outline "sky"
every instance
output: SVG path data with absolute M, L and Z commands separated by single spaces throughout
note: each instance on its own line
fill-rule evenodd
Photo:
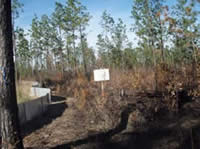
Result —
M 82 5 L 86 6 L 88 11 L 92 17 L 89 23 L 89 25 L 87 29 L 88 39 L 89 46 L 91 46 L 95 48 L 96 46 L 97 35 L 102 32 L 100 24 L 101 17 L 104 10 L 108 10 L 106 11 L 111 14 L 111 15 L 114 19 L 121 18 L 127 26 L 127 33 L 128 37 L 130 40 L 134 40 L 135 34 L 129 31 L 129 30 L 133 21 L 131 18 L 132 0 L 80 0 L 82 4 Z M 24 28 L 27 32 L 30 27 L 32 20 L 35 14 L 40 17 L 41 15 L 45 14 L 50 15 L 54 10 L 56 1 L 65 4 L 66 0 L 20 0 L 18 1 L 24 4 L 23 10 L 24 12 L 20 14 L 20 16 L 16 21 L 16 25 L 23 28 Z
M 137 45 L 137 40 L 136 36 L 132 31 L 131 33 L 130 29 L 133 23 L 133 19 L 131 17 L 132 4 L 133 0 L 80 0 L 81 3 L 85 6 L 86 6 L 88 11 L 92 17 L 89 23 L 90 24 L 88 28 L 87 27 L 88 40 L 89 46 L 96 48 L 96 44 L 97 36 L 102 31 L 101 29 L 100 22 L 102 14 L 104 10 L 108 10 L 106 11 L 111 14 L 111 15 L 114 19 L 121 18 L 123 20 L 127 27 L 127 33 L 129 40 L 133 43 L 133 47 Z M 33 18 L 35 14 L 39 17 L 44 14 L 50 15 L 54 10 L 56 1 L 65 4 L 66 0 L 20 0 L 18 1 L 24 4 L 23 10 L 24 12 L 20 14 L 20 19 L 19 17 L 16 21 L 16 25 L 23 28 L 26 32 L 29 29 Z M 175 0 L 169 0 L 167 1 L 168 5 L 173 5 L 175 2 Z M 200 9 L 200 6 L 198 6 L 197 9 Z

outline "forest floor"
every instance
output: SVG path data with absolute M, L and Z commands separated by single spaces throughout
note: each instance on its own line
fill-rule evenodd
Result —
M 100 98 L 92 99 L 82 108 L 76 106 L 77 100 L 72 98 L 53 97 L 53 102 L 49 107 L 48 112 L 44 115 L 30 122 L 23 126 L 22 132 L 24 140 L 24 146 L 28 149 L 134 149 L 200 149 L 200 104 L 196 101 L 187 103 L 182 107 L 178 113 L 170 112 L 164 109 L 155 109 L 157 102 L 160 97 L 150 97 L 145 94 L 139 94 L 135 93 L 132 95 L 123 97 L 115 95 L 109 96 L 106 102 L 102 105 L 97 106 L 96 104 Z

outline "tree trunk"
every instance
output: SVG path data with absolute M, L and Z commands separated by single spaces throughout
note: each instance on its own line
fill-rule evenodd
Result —
M 63 51 L 61 43 L 60 42 L 59 48 L 60 60 L 61 72 L 62 78 L 64 74 L 64 67 L 65 69 L 64 60 Z M 58 28 L 59 34 L 60 39 L 62 39 L 62 33 L 60 25 Z
M 87 66 L 86 57 L 86 49 L 84 45 L 84 41 L 82 40 L 84 40 L 84 36 L 82 32 L 82 27 L 80 24 L 80 31 L 79 29 L 80 33 L 80 36 L 81 46 L 83 61 L 83 63 L 85 75 L 87 78 L 89 82 L 90 79 Z
M 77 67 L 76 60 L 76 55 L 77 57 L 76 53 L 75 40 L 75 30 L 73 28 L 72 38 L 73 36 L 73 51 L 74 49 L 73 53 L 74 51 L 73 55 L 74 65 L 74 69 L 76 72 Z
M 67 51 L 67 56 L 68 62 L 67 60 L 68 65 L 67 68 L 72 68 L 72 67 L 70 59 L 70 51 L 68 43 L 67 43 L 66 47 Z
M 163 31 L 162 24 L 160 16 L 159 17 L 159 22 L 160 36 L 160 43 L 161 55 L 161 59 L 163 63 L 164 61 L 164 48 L 163 35 Z
M 2 138 L 1 136 L 2 149 L 23 149 L 23 145 L 22 140 L 20 134 L 20 129 L 18 117 L 18 111 L 16 98 L 15 77 L 14 73 L 15 73 L 14 69 L 13 52 L 12 33 L 11 12 L 11 0 L 0 0 L 0 101 L 1 133 Z

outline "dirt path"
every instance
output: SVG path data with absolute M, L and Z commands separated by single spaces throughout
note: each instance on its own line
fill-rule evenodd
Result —
M 61 102 L 61 103 L 57 102 L 57 103 L 50 105 L 48 112 L 48 113 L 41 117 L 35 120 L 34 124 L 29 125 L 35 127 L 35 131 L 34 128 L 27 128 L 26 131 L 29 131 L 27 136 L 25 136 L 24 141 L 25 147 L 39 148 L 43 149 L 45 148 L 49 148 L 53 147 L 57 145 L 66 143 L 66 141 L 69 142 L 79 138 L 87 135 L 87 125 L 85 121 L 84 120 L 84 115 L 76 108 L 68 108 L 67 104 L 65 102 Z

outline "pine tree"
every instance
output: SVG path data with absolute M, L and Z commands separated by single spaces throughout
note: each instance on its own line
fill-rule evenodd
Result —
M 55 9 L 51 17 L 52 23 L 52 24 L 56 31 L 55 33 L 56 33 L 54 37 L 55 45 L 54 54 L 55 52 L 54 58 L 55 56 L 55 62 L 56 64 L 58 60 L 59 61 L 61 68 L 61 69 L 62 75 L 64 70 L 65 65 L 64 60 L 65 62 L 64 58 L 66 54 L 65 55 L 64 43 L 63 36 L 64 38 L 64 33 L 65 19 L 64 21 L 65 14 L 65 10 L 64 6 L 60 3 L 56 2 L 55 4 L 55 6 L 56 4 Z
M 128 39 L 126 33 L 126 25 L 123 23 L 122 18 L 121 20 L 120 17 L 116 23 L 112 16 L 111 15 L 105 11 L 104 11 L 102 15 L 101 25 L 103 29 L 103 31 L 102 33 L 98 35 L 98 38 L 97 45 L 99 49 L 99 55 L 103 62 L 110 67 L 119 67 L 123 65 L 123 50 L 127 47 L 128 41 Z
M 21 136 L 20 135 L 20 129 L 18 115 L 18 110 L 16 96 L 15 74 L 14 64 L 13 57 L 12 31 L 11 6 L 11 1 L 9 0 L 0 0 L 0 54 L 0 101 L 1 133 L 1 137 L 2 149 L 11 149 L 9 148 L 18 149 L 23 149 L 23 145 Z
M 16 52 L 15 61 L 17 69 L 17 70 L 20 74 L 21 75 L 16 77 L 20 78 L 19 77 L 27 72 L 28 69 L 32 67 L 32 58 L 33 54 L 30 48 L 30 46 L 29 42 L 26 37 L 28 35 L 24 33 L 26 32 L 21 28 L 16 28 L 15 35 L 16 33 Z

